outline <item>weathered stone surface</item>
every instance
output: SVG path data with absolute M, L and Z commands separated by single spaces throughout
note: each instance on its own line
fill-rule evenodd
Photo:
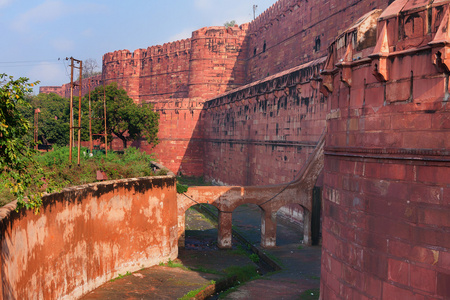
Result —
M 448 9 L 448 2 L 437 2 L 428 7 L 424 6 L 425 1 L 395 1 L 378 19 L 378 40 L 368 60 L 363 56 L 361 61 L 355 60 L 349 63 L 346 76 L 350 76 L 353 84 L 343 83 L 339 75 L 343 65 L 328 66 L 324 73 L 332 78 L 333 90 L 329 92 L 328 106 L 341 112 L 328 120 L 328 129 L 325 153 L 323 243 L 321 290 L 322 299 L 346 299 L 351 295 L 359 299 L 446 299 L 449 295 L 443 283 L 447 279 L 450 269 L 445 267 L 446 253 L 450 251 L 450 224 L 448 220 L 450 209 L 446 202 L 450 175 L 449 147 L 450 133 L 445 121 L 450 114 L 448 102 L 448 74 L 443 66 L 437 67 L 434 52 L 446 53 L 447 44 L 429 43 L 438 36 L 437 29 L 441 28 L 442 12 Z M 336 50 L 338 42 L 331 44 L 329 61 L 340 61 L 345 54 Z M 378 69 L 374 73 L 374 63 L 378 64 Z
M 167 176 L 160 177 L 112 181 L 65 189 L 61 192 L 44 196 L 43 200 L 44 204 L 39 214 L 34 214 L 33 211 L 22 210 L 18 213 L 14 211 L 15 203 L 0 208 L 0 216 L 0 254 L 0 294 L 2 299 L 46 299 L 77 298 L 107 281 L 127 272 L 131 272 L 178 257 L 175 178 Z

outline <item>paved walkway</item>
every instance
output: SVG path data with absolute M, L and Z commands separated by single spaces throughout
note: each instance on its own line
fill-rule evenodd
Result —
M 276 257 L 275 261 L 282 267 L 282 270 L 247 283 L 225 297 L 225 299 L 299 299 L 306 290 L 315 289 L 319 289 L 320 283 L 320 270 L 321 248 L 317 246 L 309 247 L 305 247 L 301 242 L 303 233 L 279 222 L 277 226 L 277 247 L 263 251 L 271 258 Z M 260 214 L 259 209 L 256 205 L 239 206 L 233 214 L 233 224 L 235 229 L 249 241 L 260 249 Z M 313 299 L 316 297 L 309 297 Z
M 194 210 L 190 208 L 187 212 L 186 250 L 180 249 L 178 262 L 181 262 L 184 266 L 199 270 L 195 272 L 186 269 L 157 266 L 143 270 L 105 284 L 101 287 L 83 297 L 82 299 L 178 299 L 188 292 L 208 285 L 211 280 L 217 280 L 225 276 L 225 270 L 231 266 L 255 265 L 246 254 L 236 250 L 220 250 L 216 248 L 217 238 L 217 231 L 214 224 L 204 218 Z M 263 251 L 282 266 L 282 270 L 249 282 L 240 286 L 227 295 L 224 299 L 299 299 L 301 294 L 307 290 L 319 288 L 320 265 L 320 247 L 303 247 L 300 240 L 303 234 L 279 223 L 277 234 L 277 248 Z M 255 206 L 240 206 L 233 214 L 233 224 L 235 229 L 255 246 L 259 248 L 260 234 L 260 220 L 259 209 Z M 199 271 L 209 271 L 217 274 L 205 273 Z M 233 244 L 237 246 L 237 241 L 233 240 Z M 319 299 L 314 297 L 307 299 Z

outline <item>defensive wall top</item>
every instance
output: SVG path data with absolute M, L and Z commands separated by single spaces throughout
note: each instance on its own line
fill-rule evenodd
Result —
M 277 19 L 285 13 L 293 10 L 299 8 L 298 3 L 305 0 L 279 0 L 263 12 L 254 20 L 249 23 L 249 32 L 255 31 L 262 28 L 267 24 L 273 20 Z
M 197 30 L 193 31 L 192 35 L 192 39 L 197 38 L 199 38 L 203 36 L 208 37 L 221 37 L 227 34 L 230 35 L 238 35 L 245 34 L 248 28 L 248 23 L 244 23 L 239 26 L 237 25 L 230 27 L 220 26 L 216 26 L 204 27 Z
M 192 37 L 190 38 L 179 40 L 172 42 L 165 43 L 162 45 L 151 46 L 145 49 L 137 49 L 133 52 L 126 49 L 110 52 L 103 55 L 103 61 L 118 61 L 132 59 L 141 59 L 165 56 L 169 56 L 177 54 L 181 52 L 190 51 L 191 49 L 191 44 L 192 40 L 204 37 L 207 38 L 211 38 L 229 36 L 240 36 L 245 35 L 248 29 L 248 24 L 243 24 L 239 26 L 236 25 L 232 27 L 217 26 L 205 27 L 199 29 L 192 32 Z
M 136 49 L 133 53 L 126 49 L 124 50 L 119 50 L 107 53 L 103 55 L 103 61 L 117 61 L 131 59 L 140 59 L 156 57 L 161 56 L 174 54 L 185 51 L 189 51 L 191 47 L 191 39 L 190 38 L 186 39 L 178 40 L 177 41 L 165 43 L 162 45 L 151 46 L 145 49 Z

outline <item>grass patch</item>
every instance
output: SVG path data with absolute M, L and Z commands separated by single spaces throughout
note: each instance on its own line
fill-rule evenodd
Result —
M 188 300 L 194 298 L 197 294 L 205 289 L 210 285 L 212 285 L 216 283 L 214 280 L 211 280 L 210 282 L 199 288 L 195 290 L 193 290 L 184 295 L 183 297 L 177 299 L 180 300 Z
M 222 273 L 216 270 L 204 268 L 205 267 L 199 266 L 201 267 L 189 267 L 189 270 L 197 272 L 207 273 L 212 274 L 222 275 Z
M 159 266 L 164 266 L 172 268 L 180 268 L 184 270 L 189 270 L 189 268 L 185 266 L 180 262 L 178 260 L 172 261 L 170 258 L 167 263 L 161 262 L 160 261 Z
M 249 258 L 255 263 L 259 263 L 260 259 L 260 257 L 256 254 L 254 253 L 250 255 Z
M 244 266 L 231 266 L 225 269 L 224 271 L 227 275 L 228 277 L 232 277 L 236 276 L 236 280 L 237 280 L 239 284 L 250 280 L 255 279 L 260 277 L 260 275 L 258 272 L 256 267 L 252 265 L 248 265 Z
M 236 290 L 236 288 L 246 282 L 260 278 L 261 276 L 258 272 L 255 266 L 249 265 L 245 266 L 232 266 L 224 270 L 228 277 L 236 277 L 236 281 L 234 286 L 225 291 L 220 294 L 219 298 L 222 299 L 226 297 L 231 293 Z
M 278 265 L 283 267 L 284 265 L 280 259 L 271 253 L 269 252 L 264 252 L 266 251 L 262 252 L 269 258 L 273 261 L 277 263 Z
M 176 185 L 176 187 L 177 193 L 182 194 L 188 191 L 188 185 L 181 184 L 177 182 Z
M 236 249 L 230 250 L 229 249 L 230 253 L 237 255 L 248 255 L 248 253 L 246 249 L 244 249 L 242 245 L 238 245 Z
M 193 268 L 184 266 L 181 262 L 177 260 L 173 261 L 170 258 L 169 261 L 166 263 L 161 262 L 160 261 L 159 266 L 164 266 L 172 268 L 181 268 L 181 269 L 190 271 L 206 273 L 215 274 L 221 275 L 222 273 L 218 271 L 201 267 L 197 267 Z
M 131 272 L 127 271 L 126 274 L 118 274 L 118 277 L 111 279 L 110 282 L 114 282 L 116 280 L 121 279 L 132 274 Z
M 132 147 L 128 148 L 121 154 L 109 151 L 107 156 L 101 152 L 97 152 L 92 156 L 89 155 L 87 148 L 81 148 L 80 166 L 77 165 L 77 150 L 73 147 L 72 160 L 72 165 L 69 161 L 69 147 L 54 147 L 54 151 L 36 154 L 34 158 L 42 167 L 44 171 L 46 184 L 50 192 L 57 191 L 65 187 L 74 186 L 96 182 L 97 180 L 97 170 L 104 172 L 109 180 L 160 175 L 162 171 L 153 172 L 151 162 L 155 160 L 152 156 Z M 3 183 L 0 186 L 0 206 L 15 200 L 13 196 Z M 0 182 L 7 182 L 9 179 L 8 174 L 0 174 Z
M 316 288 L 317 289 L 311 289 L 307 290 L 300 295 L 300 300 L 318 300 L 319 298 L 320 293 L 320 289 Z
M 211 182 L 207 181 L 205 181 L 203 177 L 189 176 L 178 176 L 177 178 L 177 182 L 183 185 L 192 186 L 211 186 L 212 184 Z

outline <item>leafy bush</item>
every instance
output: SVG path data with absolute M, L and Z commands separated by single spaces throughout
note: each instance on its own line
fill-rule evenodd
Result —
M 177 193 L 182 194 L 186 192 L 187 192 L 188 188 L 188 186 L 183 184 L 178 183 L 176 184 L 177 192 Z
M 104 172 L 107 176 L 108 180 L 127 178 L 153 176 L 154 174 L 151 167 L 151 163 L 154 159 L 152 156 L 131 147 L 126 149 L 123 154 L 118 154 L 110 151 L 107 156 L 101 152 L 97 152 L 91 157 L 87 148 L 82 148 L 80 162 L 80 166 L 76 165 L 77 157 L 76 147 L 73 151 L 73 164 L 69 163 L 69 147 L 55 147 L 53 151 L 42 154 L 35 155 L 34 159 L 41 165 L 45 175 L 44 181 L 48 191 L 53 192 L 65 187 L 97 182 L 97 170 Z M 9 191 L 3 183 L 0 187 L 0 206 L 14 200 L 14 196 Z M 9 182 L 8 174 L 2 173 L 0 176 L 0 182 Z

